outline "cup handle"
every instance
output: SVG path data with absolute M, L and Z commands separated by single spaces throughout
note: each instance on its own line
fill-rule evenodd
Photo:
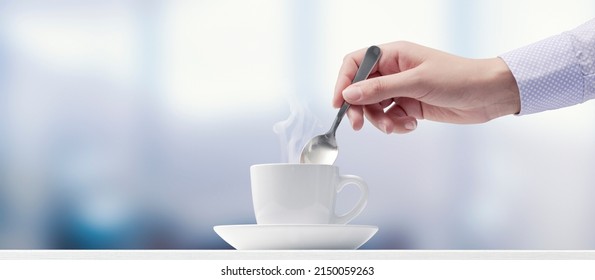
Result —
M 356 185 L 359 189 L 361 193 L 359 200 L 356 204 L 350 211 L 343 215 L 339 216 L 334 213 L 334 219 L 333 224 L 346 224 L 357 216 L 362 212 L 366 205 L 368 200 L 368 187 L 364 180 L 358 176 L 350 175 L 340 175 L 340 181 L 337 187 L 336 192 L 338 193 L 342 191 L 345 186 L 352 184 Z

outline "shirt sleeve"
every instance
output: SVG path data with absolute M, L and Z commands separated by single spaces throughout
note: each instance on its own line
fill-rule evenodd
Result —
M 528 114 L 570 106 L 595 98 L 595 18 L 574 29 L 515 50 L 511 51 L 500 56 L 508 66 L 516 80 L 520 93 L 521 106 L 520 115 Z

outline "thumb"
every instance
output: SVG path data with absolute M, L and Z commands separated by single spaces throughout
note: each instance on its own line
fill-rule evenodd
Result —
M 342 93 L 343 97 L 348 103 L 356 105 L 365 105 L 377 103 L 384 100 L 399 97 L 405 97 L 416 98 L 416 92 L 420 92 L 420 88 L 421 84 L 414 68 L 406 71 L 390 75 L 375 77 L 351 85 L 344 89 Z

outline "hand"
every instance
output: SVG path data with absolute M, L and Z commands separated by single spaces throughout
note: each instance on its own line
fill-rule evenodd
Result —
M 501 116 L 518 113 L 520 109 L 519 91 L 515 80 L 507 66 L 500 58 L 482 59 L 467 59 L 408 42 L 395 42 L 379 46 L 383 52 L 381 59 L 373 70 L 369 79 L 350 85 L 360 63 L 364 56 L 365 49 L 354 52 L 345 57 L 337 79 L 333 100 L 333 106 L 339 108 L 344 100 L 352 104 L 347 114 L 355 131 L 362 128 L 364 115 L 376 127 L 386 133 L 407 133 L 417 128 L 417 121 L 422 119 L 459 124 L 482 123 Z

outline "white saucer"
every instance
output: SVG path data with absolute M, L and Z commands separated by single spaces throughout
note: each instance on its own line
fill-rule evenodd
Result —
M 238 250 L 314 250 L 337 249 L 357 249 L 366 242 L 378 231 L 378 227 L 365 225 L 332 225 L 322 224 L 298 225 L 294 224 L 288 225 L 266 225 L 246 224 L 244 225 L 222 225 L 214 227 L 215 232 L 225 241 Z

